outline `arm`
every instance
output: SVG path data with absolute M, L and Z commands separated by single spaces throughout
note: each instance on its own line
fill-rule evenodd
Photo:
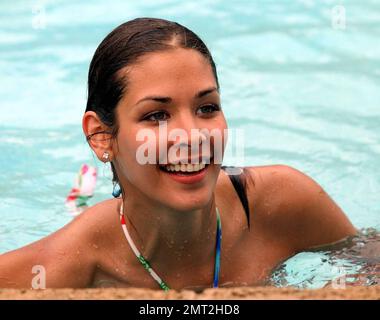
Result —
M 32 288 L 32 281 L 34 276 L 38 274 L 31 273 L 34 266 L 40 266 L 38 265 L 47 266 L 47 258 L 43 253 L 44 241 L 32 244 L 22 248 L 0 255 L 0 288 Z M 39 270 L 34 269 L 35 273 Z M 40 268 L 39 272 L 41 272 Z
M 260 220 L 270 233 L 280 241 L 287 244 L 292 252 L 294 253 L 321 246 L 338 242 L 349 236 L 356 234 L 356 230 L 342 210 L 324 190 L 320 185 L 307 175 L 291 167 L 283 165 L 279 165 L 270 167 L 262 179 L 266 197 L 262 202 L 266 203 L 270 203 L 270 207 Z M 262 211 L 265 212 L 265 205 Z
M 0 255 L 0 288 L 43 288 L 44 284 L 47 288 L 68 287 L 85 287 L 91 282 L 93 262 L 88 247 L 85 247 L 86 243 L 85 234 L 82 229 L 84 217 L 78 217 L 68 225 L 49 236 L 29 245 L 13 251 Z

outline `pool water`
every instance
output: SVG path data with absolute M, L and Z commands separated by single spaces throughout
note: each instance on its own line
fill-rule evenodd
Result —
M 377 264 L 369 258 L 358 259 L 357 248 L 378 241 L 377 236 L 367 237 L 380 231 L 380 89 L 380 3 L 376 1 L 315 1 L 311 0 L 265 1 L 203 1 L 201 5 L 191 1 L 154 0 L 150 1 L 93 1 L 89 4 L 70 0 L 0 2 L 0 253 L 20 247 L 49 234 L 73 219 L 64 208 L 64 200 L 82 163 L 98 166 L 99 178 L 93 204 L 110 197 L 112 190 L 110 168 L 98 162 L 90 151 L 81 130 L 81 119 L 86 105 L 86 80 L 89 63 L 98 44 L 112 29 L 121 23 L 139 16 L 153 16 L 177 21 L 195 31 L 207 44 L 214 56 L 219 73 L 223 108 L 230 127 L 244 130 L 244 159 L 237 160 L 227 155 L 224 165 L 258 165 L 287 164 L 304 172 L 315 179 L 342 208 L 356 227 L 365 230 L 350 250 L 343 251 L 303 252 L 286 261 L 273 275 L 272 280 L 276 286 L 321 287 L 342 272 L 353 273 Z

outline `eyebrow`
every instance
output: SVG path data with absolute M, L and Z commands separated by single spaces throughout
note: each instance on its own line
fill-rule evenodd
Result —
M 164 103 L 168 103 L 172 102 L 172 98 L 170 97 L 166 97 L 162 96 L 150 95 L 152 96 L 147 96 L 139 100 L 135 105 L 137 105 L 144 101 L 149 100 L 158 101 L 156 102 Z M 199 99 L 215 91 L 217 91 L 217 88 L 215 87 L 212 87 L 202 90 L 195 94 L 193 98 L 195 99 Z

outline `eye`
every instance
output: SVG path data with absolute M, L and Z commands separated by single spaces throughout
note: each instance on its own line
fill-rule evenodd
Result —
M 200 107 L 197 112 L 200 111 L 202 115 L 203 114 L 210 114 L 220 110 L 220 109 L 219 105 L 215 104 L 209 104 Z
M 150 121 L 163 121 L 167 120 L 167 118 L 168 114 L 164 111 L 159 111 L 149 114 L 143 118 L 143 120 Z

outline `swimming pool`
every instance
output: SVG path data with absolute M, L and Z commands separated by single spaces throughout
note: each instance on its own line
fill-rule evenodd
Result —
M 225 165 L 256 165 L 287 164 L 305 172 L 319 182 L 347 214 L 356 227 L 380 229 L 380 173 L 378 169 L 380 150 L 380 47 L 378 40 L 380 29 L 380 4 L 375 1 L 235 1 L 202 1 L 202 8 L 193 2 L 157 1 L 114 1 L 112 6 L 103 1 L 93 1 L 91 5 L 78 4 L 74 1 L 22 1 L 0 4 L 0 150 L 0 253 L 17 248 L 49 234 L 71 220 L 64 206 L 64 200 L 82 163 L 98 166 L 99 180 L 92 204 L 111 196 L 111 176 L 108 167 L 104 167 L 93 157 L 82 134 L 81 120 L 86 100 L 86 77 L 90 60 L 98 44 L 110 30 L 124 21 L 140 16 L 152 16 L 178 21 L 196 32 L 207 44 L 214 56 L 218 68 L 224 112 L 231 128 L 242 128 L 245 134 L 245 158 L 238 163 L 227 156 Z M 333 258 L 327 252 L 306 252 L 289 259 L 273 277 L 274 284 L 279 286 L 320 287 L 341 272 L 358 270 L 361 265 L 343 257 Z

